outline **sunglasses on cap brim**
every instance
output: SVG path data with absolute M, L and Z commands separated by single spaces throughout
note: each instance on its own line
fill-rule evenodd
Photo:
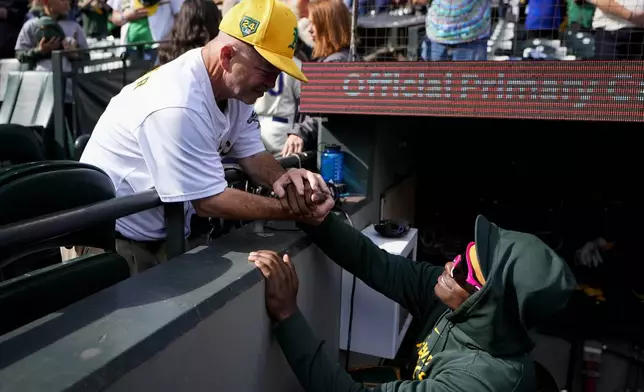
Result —
M 476 244 L 472 242 L 468 244 L 465 255 L 458 255 L 453 261 L 452 269 L 450 275 L 456 282 L 463 286 L 462 283 L 466 283 L 475 289 L 476 291 L 481 290 L 482 286 L 476 279 L 474 276 L 472 262 L 469 255 L 472 247 Z M 462 287 L 467 290 L 467 287 Z

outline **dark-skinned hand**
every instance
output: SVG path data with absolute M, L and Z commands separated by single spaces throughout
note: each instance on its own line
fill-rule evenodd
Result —
M 282 259 L 275 251 L 259 250 L 249 254 L 248 260 L 253 263 L 261 272 L 265 278 L 265 299 L 267 311 L 271 319 L 275 322 L 280 322 L 288 318 L 298 311 L 297 300 L 297 296 L 299 285 L 299 281 L 294 267 L 290 260 L 289 255 L 284 255 Z

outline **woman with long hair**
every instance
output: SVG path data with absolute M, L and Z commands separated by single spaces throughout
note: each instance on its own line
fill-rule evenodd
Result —
M 308 6 L 308 16 L 311 22 L 310 31 L 314 44 L 312 55 L 315 61 L 323 62 L 340 61 L 349 61 L 349 50 L 351 35 L 351 15 L 346 5 L 340 0 L 312 0 Z
M 308 18 L 310 22 L 309 29 L 313 44 L 312 56 L 314 61 L 321 62 L 343 62 L 350 61 L 349 51 L 351 35 L 351 16 L 349 10 L 342 0 L 314 0 L 308 3 Z M 299 152 L 305 149 L 317 149 L 318 123 L 315 118 L 308 115 L 299 114 L 291 130 L 287 132 L 288 136 L 285 141 L 281 154 L 286 155 Z M 300 86 L 298 81 L 295 100 L 299 101 Z
M 176 18 L 171 31 L 166 39 L 166 43 L 160 45 L 158 52 L 158 59 L 160 65 L 170 62 L 188 51 L 202 46 L 218 35 L 220 22 L 222 18 L 222 15 L 216 4 L 211 0 L 185 0 Z

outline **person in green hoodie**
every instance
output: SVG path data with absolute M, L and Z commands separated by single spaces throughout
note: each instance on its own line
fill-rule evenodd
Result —
M 321 222 L 300 226 L 323 252 L 339 265 L 376 290 L 405 307 L 424 327 L 417 345 L 418 357 L 412 380 L 388 382 L 374 388 L 368 388 L 357 382 L 337 363 L 325 356 L 323 349 L 324 342 L 316 338 L 296 304 L 298 284 L 296 272 L 286 254 L 282 260 L 275 252 L 265 251 L 252 252 L 249 257 L 266 277 L 266 304 L 268 312 L 275 324 L 276 338 L 287 360 L 306 392 L 418 391 L 435 392 L 532 391 L 536 390 L 534 366 L 530 353 L 533 347 L 528 331 L 564 307 L 575 285 L 575 280 L 566 263 L 538 238 L 529 234 L 501 229 L 481 215 L 476 219 L 473 242 L 453 261 L 443 267 L 388 254 L 332 213 Z

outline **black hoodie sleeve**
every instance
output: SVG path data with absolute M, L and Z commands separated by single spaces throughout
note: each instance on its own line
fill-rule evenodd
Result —
M 434 307 L 437 301 L 433 289 L 443 269 L 425 262 L 416 262 L 404 257 L 390 254 L 381 249 L 359 231 L 345 223 L 331 212 L 323 223 L 317 226 L 300 225 L 318 247 L 331 259 L 342 268 L 353 274 L 370 287 L 403 306 L 416 318 L 424 318 Z
M 432 379 L 408 381 L 398 381 L 386 383 L 374 388 L 368 388 L 354 381 L 348 373 L 335 361 L 331 361 L 324 353 L 324 342 L 315 336 L 303 315 L 298 312 L 277 325 L 275 332 L 277 340 L 288 362 L 303 388 L 307 392 L 456 392 L 492 392 L 492 388 L 479 377 L 465 369 L 449 369 L 442 372 Z

